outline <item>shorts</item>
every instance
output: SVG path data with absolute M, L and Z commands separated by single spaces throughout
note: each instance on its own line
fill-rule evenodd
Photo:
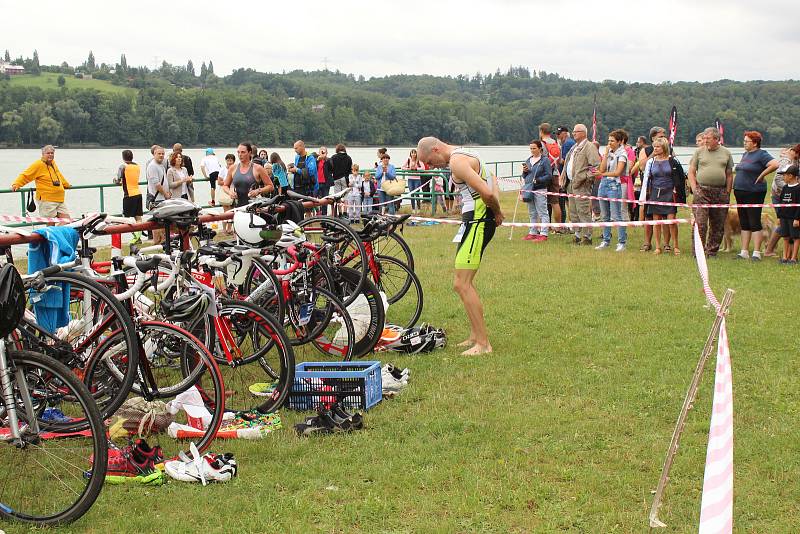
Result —
M 559 193 L 559 187 L 554 184 L 554 181 L 551 181 L 547 188 L 547 193 Z M 559 195 L 548 195 L 547 200 L 548 204 L 554 205 L 559 203 Z
M 126 217 L 135 217 L 143 215 L 143 208 L 142 195 L 134 195 L 136 196 L 123 197 L 123 215 Z
M 67 218 L 70 218 L 69 212 L 64 202 L 40 201 L 38 210 L 40 215 L 43 217 L 55 217 L 59 214 Z
M 751 208 L 738 207 L 737 210 L 740 221 L 740 226 L 742 231 L 758 232 L 762 230 L 761 215 L 762 211 L 762 207 L 749 207 Z M 766 191 L 760 192 L 754 192 L 739 190 L 734 190 L 734 194 L 737 204 L 760 204 L 764 202 L 766 195 Z
M 347 179 L 345 178 L 340 178 L 335 180 L 334 181 L 333 192 L 338 193 L 347 189 Z
M 483 253 L 486 247 L 493 238 L 496 228 L 493 212 L 487 208 L 485 217 L 474 222 L 474 212 L 472 211 L 462 214 L 462 223 L 466 225 L 466 229 L 458 246 L 455 261 L 455 268 L 460 269 L 477 270 L 480 265 Z
M 219 172 L 218 171 L 210 172 L 209 179 L 211 189 L 216 189 L 218 176 L 219 176 Z
M 785 238 L 796 239 L 800 238 L 800 228 L 793 226 L 793 219 L 783 218 L 779 218 L 780 224 L 778 230 L 778 235 Z

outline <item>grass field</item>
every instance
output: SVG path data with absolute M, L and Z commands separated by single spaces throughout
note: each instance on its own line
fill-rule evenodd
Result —
M 398 397 L 382 403 L 365 415 L 366 430 L 352 434 L 299 439 L 290 426 L 306 414 L 284 411 L 285 429 L 259 442 L 216 443 L 217 451 L 233 450 L 241 467 L 239 479 L 224 485 L 203 487 L 173 482 L 162 488 L 106 487 L 91 512 L 65 531 L 76 532 L 337 532 L 341 533 L 484 532 L 645 532 L 652 497 L 677 415 L 714 315 L 705 304 L 690 248 L 688 227 L 680 227 L 681 257 L 661 256 L 638 252 L 642 231 L 632 231 L 630 251 L 621 254 L 570 245 L 568 237 L 553 237 L 546 245 L 521 241 L 521 228 L 509 242 L 507 227 L 500 230 L 489 247 L 478 279 L 495 353 L 479 357 L 461 357 L 455 344 L 468 334 L 463 311 L 451 287 L 454 225 L 405 229 L 426 291 L 423 320 L 446 329 L 451 343 L 445 350 L 417 356 L 382 355 L 383 359 L 412 369 L 411 385 Z M 711 284 L 719 297 L 727 286 L 736 290 L 728 326 L 733 362 L 735 417 L 735 532 L 794 533 L 800 509 L 799 371 L 796 332 L 800 270 L 765 261 L 760 264 L 732 261 L 730 254 L 710 261 Z M 684 434 L 660 515 L 672 532 L 697 532 L 713 378 L 710 364 Z M 2 524 L 9 533 L 21 530 L 20 525 Z M 514 197 L 503 199 L 511 211 Z
M 110 81 L 95 79 L 80 79 L 68 75 L 64 75 L 66 80 L 65 87 L 72 89 L 91 89 L 113 93 L 128 93 L 133 91 L 132 89 L 125 87 L 113 85 Z M 38 87 L 44 89 L 59 89 L 57 81 L 60 74 L 47 72 L 43 72 L 38 76 L 26 74 L 12 77 L 7 83 L 11 86 L 17 86 Z

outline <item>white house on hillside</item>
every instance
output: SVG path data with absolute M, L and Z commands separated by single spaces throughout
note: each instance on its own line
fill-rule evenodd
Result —
M 0 60 L 0 74 L 6 74 L 13 75 L 24 74 L 25 70 L 23 66 L 13 65 L 4 61 Z

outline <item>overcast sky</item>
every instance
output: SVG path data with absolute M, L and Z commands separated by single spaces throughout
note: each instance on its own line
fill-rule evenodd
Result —
M 265 6 L 248 13 L 245 2 L 200 0 L 171 2 L 102 0 L 38 1 L 0 0 L 2 27 L 0 34 L 0 53 L 7 48 L 13 57 L 28 56 L 37 48 L 42 64 L 82 64 L 91 49 L 98 62 L 116 63 L 124 52 L 129 65 L 159 65 L 162 60 L 183 65 L 191 58 L 198 72 L 201 62 L 212 60 L 217 75 L 224 75 L 241 66 L 271 72 L 327 68 L 369 77 L 397 73 L 447 75 L 488 73 L 517 64 L 575 79 L 642 81 L 789 79 L 797 76 L 795 64 L 800 45 L 799 0 L 675 0 L 653 1 L 526 0 L 464 1 L 443 0 L 349 1 L 252 1 L 249 6 Z

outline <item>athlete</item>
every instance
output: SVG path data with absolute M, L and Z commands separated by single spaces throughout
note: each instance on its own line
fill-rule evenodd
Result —
M 474 279 L 480 264 L 484 250 L 493 237 L 496 227 L 502 224 L 504 216 L 500 208 L 497 192 L 496 178 L 488 172 L 485 166 L 476 155 L 463 148 L 447 144 L 434 137 L 425 137 L 419 141 L 417 149 L 419 161 L 434 168 L 450 167 L 451 177 L 462 197 L 462 230 L 455 261 L 454 288 L 461 299 L 470 323 L 470 336 L 458 346 L 470 347 L 461 354 L 472 355 L 492 352 L 484 317 L 482 304 L 474 283 Z

